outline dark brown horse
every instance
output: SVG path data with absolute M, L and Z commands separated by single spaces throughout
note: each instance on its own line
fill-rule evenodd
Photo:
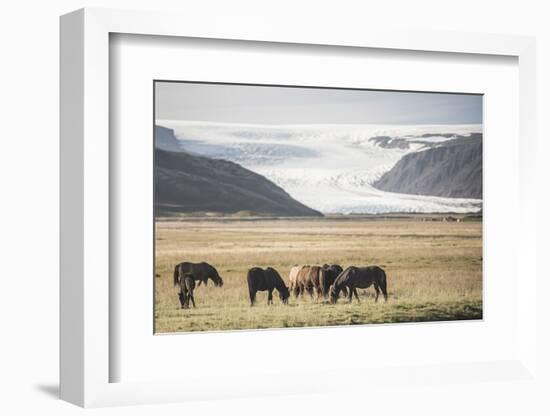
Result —
M 195 309 L 196 306 L 194 301 L 194 297 L 193 293 L 195 288 L 195 277 L 189 273 L 185 273 L 179 278 L 178 284 L 180 288 L 180 292 L 178 294 L 180 302 L 182 309 L 189 308 L 189 301 L 190 299 Z
M 331 303 L 336 303 L 338 299 L 339 295 L 343 288 L 347 288 L 349 292 L 348 297 L 349 302 L 352 303 L 352 295 L 354 295 L 359 303 L 357 288 L 365 289 L 373 285 L 375 289 L 376 293 L 375 301 L 377 301 L 380 291 L 381 291 L 386 302 L 387 300 L 387 282 L 385 270 L 377 266 L 359 267 L 350 266 L 339 275 L 334 283 L 329 290 L 329 294 Z
M 250 300 L 250 306 L 253 306 L 256 300 L 256 295 L 257 291 L 268 291 L 268 304 L 273 304 L 273 298 L 272 293 L 274 289 L 278 290 L 280 298 L 283 304 L 287 304 L 290 293 L 288 288 L 279 274 L 275 269 L 268 267 L 265 270 L 259 267 L 254 267 L 248 271 L 247 278 Z
M 198 285 L 200 286 L 201 283 L 207 284 L 208 279 L 211 279 L 214 283 L 215 286 L 223 286 L 223 281 L 214 267 L 209 264 L 204 262 L 198 263 L 182 262 L 175 266 L 173 278 L 174 278 L 174 285 L 175 287 L 178 283 L 181 275 L 182 277 L 184 273 L 189 273 L 193 275 L 196 281 L 199 281 Z

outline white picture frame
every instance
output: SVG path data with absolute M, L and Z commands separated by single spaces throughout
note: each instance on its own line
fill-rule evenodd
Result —
M 391 384 L 390 374 L 403 376 L 398 369 L 373 369 L 367 374 L 359 371 L 337 383 L 304 383 L 302 379 L 290 380 L 283 374 L 270 374 L 265 382 L 238 380 L 228 389 L 206 389 L 212 380 L 193 379 L 193 387 L 167 380 L 140 382 L 111 382 L 110 365 L 119 358 L 110 348 L 110 311 L 117 306 L 111 304 L 109 276 L 115 259 L 110 258 L 110 172 L 113 168 L 109 150 L 110 125 L 109 118 L 110 77 L 109 72 L 109 34 L 162 36 L 310 45 L 330 45 L 336 48 L 377 48 L 389 50 L 431 51 L 444 54 L 501 55 L 518 58 L 519 72 L 519 207 L 517 256 L 522 265 L 522 285 L 517 287 L 517 353 L 497 362 L 445 363 L 425 365 L 419 361 L 415 377 L 422 382 L 435 379 L 437 373 L 447 380 L 455 379 L 475 383 L 487 378 L 523 381 L 527 379 L 536 380 L 536 258 L 536 231 L 534 178 L 535 174 L 535 90 L 535 42 L 533 38 L 516 36 L 458 33 L 402 32 L 367 29 L 331 32 L 313 23 L 306 33 L 299 27 L 285 26 L 284 30 L 276 22 L 255 21 L 244 18 L 238 22 L 221 19 L 208 24 L 175 14 L 94 9 L 83 9 L 61 17 L 61 311 L 60 368 L 61 378 L 60 398 L 81 406 L 98 406 L 181 401 L 219 397 L 245 397 L 260 395 L 344 391 L 382 379 Z M 220 374 L 220 380 L 231 384 L 232 375 Z

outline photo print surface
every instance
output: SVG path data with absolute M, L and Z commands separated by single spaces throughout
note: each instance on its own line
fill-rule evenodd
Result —
M 154 81 L 154 89 L 155 333 L 306 327 L 482 319 L 482 141 L 483 95 L 258 85 Z

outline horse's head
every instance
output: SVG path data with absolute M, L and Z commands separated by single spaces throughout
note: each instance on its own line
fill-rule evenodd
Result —
M 281 290 L 279 290 L 279 297 L 283 304 L 288 304 L 288 300 L 290 296 L 290 292 L 288 287 L 285 285 L 281 287 Z
M 329 291 L 329 295 L 330 303 L 334 304 L 336 303 L 338 299 L 338 295 L 334 284 L 330 286 Z
M 179 292 L 178 295 L 180 302 L 182 310 L 183 309 L 185 309 L 186 296 L 185 295 L 183 292 Z
M 331 265 L 331 269 L 335 272 L 336 276 L 337 276 L 343 272 L 343 270 L 341 266 L 337 264 L 333 264 L 335 265 Z
M 214 280 L 214 282 L 215 286 L 222 287 L 223 285 L 223 280 L 219 275 L 218 278 Z

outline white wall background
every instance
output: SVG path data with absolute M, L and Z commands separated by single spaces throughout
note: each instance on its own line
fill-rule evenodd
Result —
M 548 162 L 550 130 L 547 120 L 550 115 L 550 27 L 546 1 L 465 0 L 459 1 L 400 0 L 374 1 L 240 1 L 98 0 L 80 1 L 58 0 L 13 0 L 0 5 L 0 177 L 2 192 L 0 207 L 1 265 L 0 274 L 0 413 L 5 414 L 73 414 L 83 411 L 56 399 L 58 379 L 58 22 L 58 16 L 81 7 L 104 7 L 175 10 L 192 13 L 206 22 L 213 12 L 231 18 L 232 14 L 267 15 L 284 25 L 286 20 L 300 22 L 306 31 L 309 19 L 323 20 L 328 26 L 348 25 L 365 26 L 374 24 L 391 26 L 429 28 L 443 30 L 536 35 L 538 44 L 538 87 L 539 181 L 537 185 L 541 192 L 539 208 L 539 274 L 550 277 L 549 268 L 543 264 L 544 256 L 550 247 L 547 215 L 549 168 Z M 243 401 L 217 402 L 93 410 L 100 414 L 221 414 L 294 414 L 307 412 L 320 414 L 411 413 L 411 409 L 427 414 L 542 414 L 547 414 L 550 405 L 540 406 L 543 391 L 532 391 L 501 383 L 481 389 L 465 385 L 434 386 L 438 400 L 414 389 L 406 397 L 392 398 L 390 389 L 385 397 L 371 397 L 367 391 L 363 397 L 286 397 Z M 546 352 L 539 358 L 548 371 L 548 326 L 549 307 L 541 303 L 540 310 L 546 317 L 540 326 Z M 550 285 L 544 281 L 538 288 L 539 293 L 547 293 Z

